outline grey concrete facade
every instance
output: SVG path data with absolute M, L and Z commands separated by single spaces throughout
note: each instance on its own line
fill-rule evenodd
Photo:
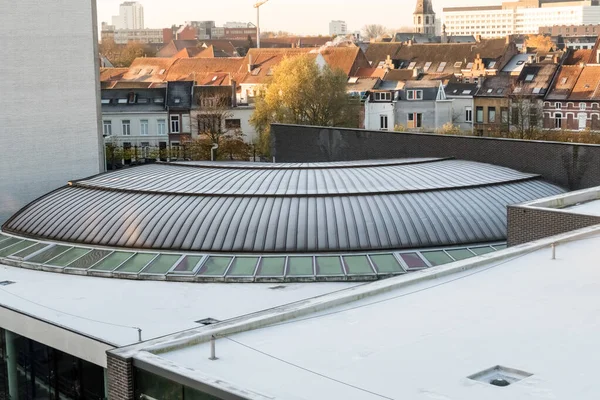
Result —
M 333 128 L 286 125 L 273 125 L 271 129 L 272 135 L 272 154 L 278 162 L 313 162 L 424 157 L 454 157 L 458 159 L 482 162 L 511 168 L 524 172 L 540 174 L 546 180 L 570 190 L 588 188 L 600 185 L 600 145 L 592 145 L 474 137 L 413 133 L 388 132 Z
M 2 61 L 0 65 L 0 148 L 3 154 L 0 158 L 0 221 L 4 220 L 28 203 L 50 191 L 66 184 L 69 179 L 81 178 L 98 173 L 104 169 L 103 150 L 100 131 L 100 114 L 96 14 L 95 0 L 64 0 L 59 3 L 24 0 L 2 7 L 0 14 L 0 40 L 4 45 Z

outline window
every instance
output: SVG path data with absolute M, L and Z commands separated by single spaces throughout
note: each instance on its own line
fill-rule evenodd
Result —
M 148 135 L 148 132 L 149 124 L 147 119 L 142 119 L 140 122 L 140 134 L 143 135 Z
M 389 92 L 376 92 L 375 94 L 374 92 L 374 97 L 375 101 L 391 101 L 392 99 L 392 94 Z
M 465 107 L 465 121 L 468 122 L 472 122 L 472 108 L 470 107 Z
M 586 110 L 586 104 L 584 103 L 580 103 L 579 105 L 579 109 L 582 110 Z
M 562 108 L 562 104 L 560 103 L 555 103 L 555 107 L 556 109 L 560 109 Z
M 488 107 L 488 123 L 496 123 L 496 108 L 494 107 Z
M 411 113 L 409 114 L 408 115 L 408 128 L 421 128 L 422 126 L 422 114 L 420 113 Z
M 180 120 L 179 115 L 173 115 L 171 116 L 170 117 L 170 133 L 179 133 L 180 131 Z
M 103 123 L 103 135 L 106 136 L 111 136 L 112 134 L 112 121 L 108 120 L 104 120 Z
M 422 100 L 423 98 L 423 91 L 421 90 L 408 90 L 407 93 L 407 100 Z
M 533 74 L 528 74 L 525 79 L 526 82 L 530 82 L 534 80 L 535 75 Z
M 438 67 L 437 70 L 438 74 L 439 73 L 443 72 L 447 64 L 446 62 L 441 62 Z
M 131 124 L 130 120 L 122 120 L 122 135 L 126 136 L 130 136 L 131 134 Z
M 484 117 L 483 119 L 484 112 L 483 107 L 479 106 L 477 107 L 476 108 L 476 122 L 479 123 L 483 123 Z
M 501 123 L 504 124 L 508 124 L 509 122 L 509 111 L 507 107 L 502 107 L 501 110 Z
M 561 113 L 557 113 L 556 112 L 555 117 L 554 125 L 556 129 L 561 129 L 562 127 L 562 115 Z
M 388 128 L 388 116 L 386 115 L 380 115 L 380 130 L 387 130 Z
M 225 121 L 225 125 L 226 129 L 241 129 L 241 120 L 239 119 L 226 119 Z
M 411 70 L 415 68 L 416 64 L 416 62 L 411 62 L 407 68 L 407 69 L 411 69 Z
M 147 158 L 149 154 L 149 149 L 150 143 L 148 142 L 142 142 L 140 143 L 141 153 L 142 157 Z
M 157 134 L 160 135 L 165 135 L 166 133 L 166 120 L 164 119 L 158 119 L 157 122 Z

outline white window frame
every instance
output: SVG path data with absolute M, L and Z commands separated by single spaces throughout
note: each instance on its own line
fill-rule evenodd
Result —
M 423 100 L 423 90 L 408 90 L 407 93 L 407 100 L 412 101 L 416 101 Z
M 472 107 L 465 107 L 465 122 L 473 122 L 473 112 Z
M 122 135 L 125 136 L 131 136 L 131 120 L 122 120 Z
M 160 135 L 166 135 L 166 131 L 167 123 L 166 119 L 158 119 L 157 122 L 157 134 Z
M 103 135 L 106 136 L 112 136 L 112 120 L 103 120 Z
M 380 130 L 388 130 L 389 128 L 389 120 L 387 115 L 383 114 L 381 114 L 380 117 Z
M 147 119 L 144 119 L 140 120 L 140 135 L 145 136 L 147 136 L 149 133 L 149 120 Z
M 181 125 L 180 116 L 178 115 L 171 115 L 169 118 L 169 123 L 170 133 L 177 134 L 181 132 Z
M 391 101 L 392 99 L 392 94 L 389 92 L 375 92 L 375 101 Z
M 562 129 L 562 120 L 563 116 L 562 113 L 555 113 L 554 118 L 554 128 L 557 129 Z
M 562 103 L 560 103 L 556 102 L 555 105 L 555 109 L 562 109 Z
M 579 103 L 579 109 L 582 110 L 586 110 L 587 108 L 587 107 L 586 103 Z

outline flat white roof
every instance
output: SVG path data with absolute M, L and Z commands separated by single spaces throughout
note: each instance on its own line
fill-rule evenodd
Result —
M 511 248 L 490 257 L 490 262 L 477 268 L 405 285 L 389 292 L 269 327 L 237 334 L 216 340 L 217 361 L 209 361 L 209 343 L 186 346 L 158 354 L 142 352 L 135 358 L 143 360 L 163 360 L 166 368 L 173 368 L 193 380 L 203 376 L 205 381 L 244 389 L 256 394 L 254 398 L 289 399 L 436 399 L 441 400 L 598 399 L 600 392 L 596 381 L 600 331 L 600 237 L 598 228 L 589 228 L 596 236 L 557 245 L 557 260 L 551 260 L 550 245 L 556 238 L 540 242 L 546 246 L 536 251 L 534 244 L 515 248 L 523 254 L 503 261 L 500 253 L 518 252 Z M 497 365 L 524 371 L 534 375 L 507 387 L 498 387 L 466 378 Z M 417 274 L 392 279 L 388 282 L 419 278 Z M 435 268 L 442 271 L 450 267 Z
M 0 265 L 0 281 L 12 281 L 16 283 L 0 287 L 0 307 L 12 309 L 24 314 L 118 346 L 123 346 L 138 342 L 138 332 L 134 327 L 141 327 L 143 341 L 200 326 L 196 321 L 208 318 L 224 320 L 329 293 L 356 285 L 349 283 L 326 283 L 260 284 L 254 283 L 242 284 L 161 282 L 99 278 L 38 271 Z
M 596 216 L 600 216 L 600 200 L 589 201 L 584 203 L 568 207 L 564 210 L 571 212 L 579 214 L 583 214 Z

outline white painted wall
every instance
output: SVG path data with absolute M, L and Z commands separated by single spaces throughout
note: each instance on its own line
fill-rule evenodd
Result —
M 394 113 L 396 102 L 372 102 L 368 99 L 365 103 L 365 129 L 370 130 L 381 130 L 381 121 L 380 116 L 385 115 L 388 117 L 388 131 L 393 131 L 396 123 L 395 118 L 395 113 Z
M 169 134 L 168 136 L 169 122 L 168 113 L 166 110 L 161 113 L 102 113 L 103 127 L 105 121 L 112 121 L 112 139 L 116 141 L 119 146 L 124 142 L 128 142 L 135 146 L 139 146 L 143 142 L 148 142 L 150 146 L 158 146 L 159 142 L 169 142 Z M 131 136 L 126 136 L 122 135 L 122 120 L 129 120 L 131 128 Z M 158 135 L 158 120 L 161 119 L 165 121 L 165 135 Z M 141 135 L 141 120 L 148 120 L 148 135 Z
M 240 119 L 241 123 L 241 129 L 244 136 L 244 140 L 248 143 L 257 143 L 258 139 L 258 135 L 254 127 L 250 124 L 250 120 L 254 112 L 254 107 L 238 107 L 231 110 L 231 119 Z
M 0 67 L 0 156 L 0 223 L 28 203 L 54 189 L 66 184 L 68 180 L 83 178 L 100 172 L 104 168 L 101 143 L 100 124 L 96 13 L 94 0 L 65 0 L 59 1 L 20 0 L 9 4 L 4 1 L 0 12 L 0 42 L 3 46 Z

